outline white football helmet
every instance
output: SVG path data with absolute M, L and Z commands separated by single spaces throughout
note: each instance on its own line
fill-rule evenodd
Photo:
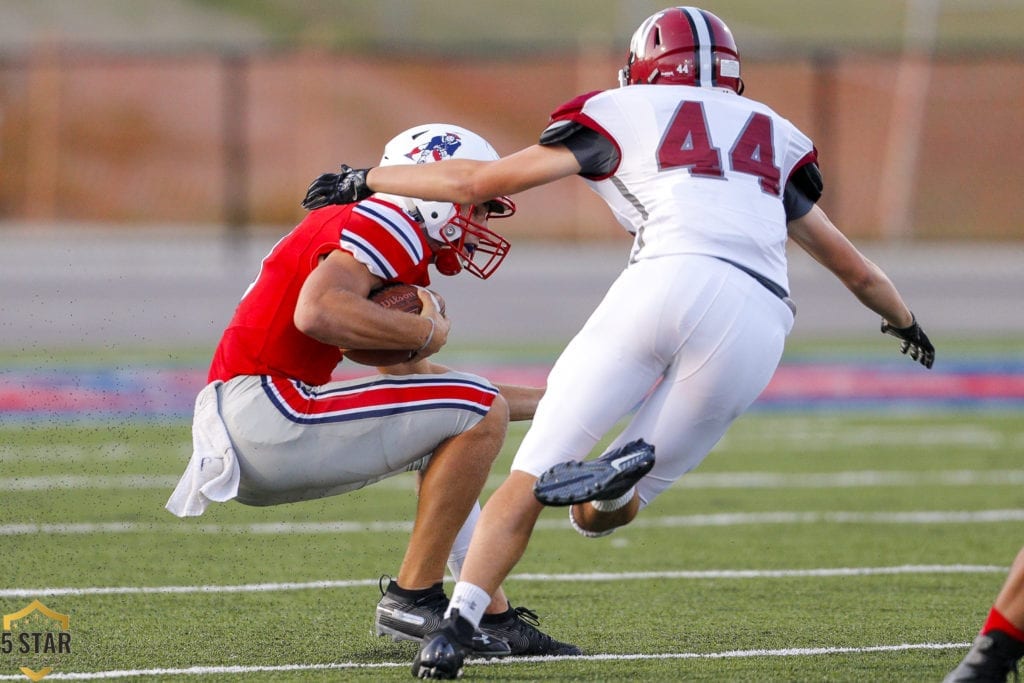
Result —
M 454 275 L 464 269 L 485 280 L 495 271 L 508 252 L 511 243 L 484 225 L 472 219 L 476 207 L 447 202 L 430 201 L 378 193 L 377 197 L 383 197 L 402 207 L 423 225 L 429 237 L 443 245 L 435 254 L 434 265 L 441 274 Z M 425 124 L 403 131 L 386 144 L 380 166 L 428 163 L 447 159 L 496 160 L 500 157 L 490 144 L 480 136 L 462 127 L 449 124 Z M 500 218 L 511 216 L 515 211 L 515 205 L 509 197 L 501 196 L 486 202 L 487 218 Z

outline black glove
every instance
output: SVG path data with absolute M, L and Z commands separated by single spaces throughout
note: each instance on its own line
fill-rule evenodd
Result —
M 933 345 L 912 315 L 912 322 L 910 326 L 903 328 L 896 328 L 883 319 L 881 325 L 881 332 L 901 340 L 900 352 L 904 354 L 909 354 L 912 359 L 919 362 L 928 369 L 932 368 L 935 355 L 935 350 Z
M 366 176 L 370 169 L 354 169 L 342 163 L 339 173 L 326 173 L 321 175 L 310 184 L 301 206 L 308 210 L 314 210 L 330 205 L 355 203 L 368 197 L 374 192 L 366 185 Z

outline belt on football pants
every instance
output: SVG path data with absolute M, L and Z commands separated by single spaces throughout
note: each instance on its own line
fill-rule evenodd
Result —
M 784 302 L 791 310 L 795 316 L 796 310 L 795 302 L 789 296 L 788 292 L 779 284 L 757 272 L 741 264 L 726 258 L 715 256 L 719 260 L 725 262 L 735 267 L 749 275 L 753 278 L 770 292 Z

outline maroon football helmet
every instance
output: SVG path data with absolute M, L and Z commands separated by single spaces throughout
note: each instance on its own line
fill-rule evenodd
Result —
M 668 84 L 727 88 L 741 95 L 744 87 L 740 74 L 740 58 L 732 33 L 725 23 L 711 12 L 693 7 L 675 7 L 663 10 L 649 17 L 641 24 L 632 37 L 626 65 L 619 73 L 620 86 L 639 84 Z

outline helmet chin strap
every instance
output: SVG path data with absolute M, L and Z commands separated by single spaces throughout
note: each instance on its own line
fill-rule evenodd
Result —
M 439 248 L 435 253 L 434 263 L 435 267 L 440 274 L 447 276 L 453 276 L 461 272 L 462 267 L 458 253 L 450 246 L 446 245 Z

